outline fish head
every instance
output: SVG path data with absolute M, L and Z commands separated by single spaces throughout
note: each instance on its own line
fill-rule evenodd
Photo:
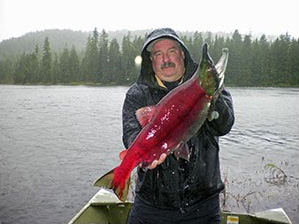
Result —
M 206 42 L 203 46 L 202 53 L 202 59 L 201 59 L 199 75 L 200 80 L 200 84 L 205 90 L 207 95 L 212 96 L 214 93 L 216 89 L 217 81 L 217 72 L 215 68 L 214 63 L 208 52 L 208 45 Z
M 203 46 L 202 53 L 202 59 L 201 59 L 199 75 L 200 84 L 205 90 L 207 95 L 212 96 L 216 95 L 222 88 L 223 87 L 224 79 L 224 74 L 226 69 L 228 58 L 228 49 L 226 48 L 225 47 L 222 51 L 222 55 L 216 65 L 214 63 L 208 52 L 208 45 L 206 42 Z

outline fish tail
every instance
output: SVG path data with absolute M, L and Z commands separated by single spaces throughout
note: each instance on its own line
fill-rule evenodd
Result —
M 119 199 L 120 200 L 124 202 L 127 198 L 127 197 L 129 190 L 130 178 L 126 180 L 127 179 L 123 178 L 123 175 L 117 175 L 118 169 L 116 168 L 107 173 L 97 180 L 94 184 L 94 186 L 103 187 L 103 188 L 112 189 L 116 195 Z

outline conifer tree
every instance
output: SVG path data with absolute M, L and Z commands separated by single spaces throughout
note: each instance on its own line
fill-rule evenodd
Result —
M 79 57 L 76 50 L 75 46 L 73 44 L 71 51 L 70 50 L 69 61 L 69 65 L 70 81 L 80 81 L 79 73 L 80 69 L 80 62 Z
M 14 72 L 15 62 L 11 59 L 13 58 L 8 58 L 5 60 L 0 60 L 0 84 L 13 84 L 14 82 Z
M 70 59 L 69 50 L 66 48 L 64 49 L 59 61 L 59 69 L 61 78 L 61 82 L 66 84 L 70 82 Z
M 57 53 L 54 54 L 53 68 L 52 73 L 53 71 L 53 77 L 52 82 L 53 84 L 57 84 L 61 82 L 60 71 L 59 65 L 59 61 Z
M 23 51 L 23 53 L 20 57 L 17 63 L 17 67 L 14 75 L 14 83 L 17 84 L 23 84 L 25 80 L 26 75 L 27 65 L 25 64 L 27 64 L 26 60 L 27 62 L 27 57 L 25 53 Z
M 46 37 L 44 42 L 43 49 L 43 53 L 41 67 L 41 73 L 42 81 L 45 83 L 52 83 L 52 57 L 50 45 L 49 39 L 50 38 Z
M 132 83 L 136 80 L 135 67 L 134 60 L 136 56 L 134 53 L 134 48 L 131 41 L 130 42 L 131 36 L 130 32 L 125 36 L 123 37 L 122 44 L 122 65 L 124 73 L 125 83 L 127 84 Z
M 97 29 L 95 28 L 93 32 L 93 35 L 88 37 L 85 54 L 82 62 L 82 66 L 81 73 L 83 78 L 85 82 L 96 82 L 97 75 L 99 70 L 99 53 L 98 49 L 99 35 Z
M 39 53 L 39 48 L 37 44 L 34 51 L 31 55 L 31 79 L 28 81 L 31 83 L 36 83 L 40 81 L 40 70 Z
M 124 82 L 123 75 L 123 71 L 121 65 L 121 57 L 120 48 L 118 43 L 116 39 L 113 39 L 110 44 L 109 48 L 108 57 L 109 58 L 108 65 L 107 74 L 109 74 L 109 76 L 107 76 L 107 81 L 108 83 L 112 83 L 123 84 Z
M 99 41 L 99 63 L 98 61 L 99 68 L 97 76 L 97 82 L 106 83 L 108 83 L 109 77 L 110 75 L 108 69 L 108 60 L 109 62 L 108 53 L 108 35 L 104 29 L 103 29 L 100 36 Z

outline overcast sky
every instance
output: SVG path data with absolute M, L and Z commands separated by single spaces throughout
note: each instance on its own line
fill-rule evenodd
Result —
M 288 32 L 291 36 L 299 38 L 299 0 L 204 0 L 150 0 L 146 1 L 142 0 L 37 0 L 0 0 L 0 8 L 1 12 L 0 25 L 0 40 L 21 36 L 28 32 L 40 31 L 47 29 L 67 29 L 87 31 L 92 31 L 96 26 L 100 32 L 103 28 L 107 31 L 123 29 L 135 30 L 140 29 L 149 29 L 161 27 L 170 27 L 178 31 L 209 31 L 216 32 L 221 31 L 228 32 L 232 32 L 237 28 L 241 34 L 255 34 L 278 35 Z

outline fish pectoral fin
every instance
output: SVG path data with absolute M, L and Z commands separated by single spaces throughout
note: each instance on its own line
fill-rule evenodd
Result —
M 124 150 L 119 153 L 119 157 L 122 161 L 124 159 L 128 151 L 127 149 Z
M 143 127 L 148 124 L 151 120 L 156 109 L 156 107 L 154 106 L 149 106 L 141 108 L 136 111 L 136 116 L 139 122 L 142 126 Z
M 177 148 L 174 152 L 174 154 L 178 160 L 180 158 L 187 160 L 188 162 L 190 157 L 190 152 L 189 147 L 187 143 L 183 143 L 179 144 Z

